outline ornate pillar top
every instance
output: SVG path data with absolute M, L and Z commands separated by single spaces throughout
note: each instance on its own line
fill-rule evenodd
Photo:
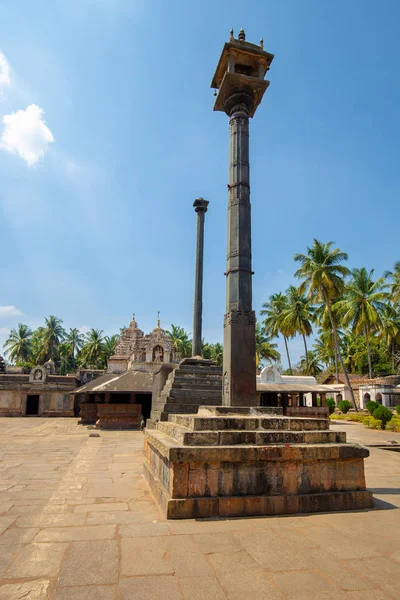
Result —
M 193 204 L 196 213 L 203 212 L 207 212 L 207 208 L 209 203 L 210 202 L 201 197 L 195 200 Z

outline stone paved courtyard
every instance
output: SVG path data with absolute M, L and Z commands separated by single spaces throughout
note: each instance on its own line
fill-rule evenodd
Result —
M 359 512 L 207 521 L 165 521 L 152 498 L 142 476 L 142 454 L 143 436 L 141 432 L 101 432 L 99 437 L 89 437 L 91 431 L 77 424 L 77 419 L 0 418 L 0 600 L 70 600 L 158 600 L 198 600 L 321 599 L 376 600 L 400 597 L 400 453 L 374 449 L 366 463 L 367 484 L 377 499 L 377 509 Z M 348 431 L 348 440 L 375 444 L 387 439 L 400 441 L 400 434 L 368 431 L 357 424 L 342 424 L 332 429 Z

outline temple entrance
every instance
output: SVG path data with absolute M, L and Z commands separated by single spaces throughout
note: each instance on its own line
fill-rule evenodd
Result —
M 137 393 L 136 396 L 136 402 L 137 404 L 141 404 L 142 408 L 142 414 L 144 418 L 145 423 L 150 416 L 151 410 L 151 408 L 152 394 L 141 393 Z
M 377 393 L 376 396 L 375 401 L 380 404 L 382 405 L 382 395 L 379 393 Z
M 39 402 L 40 396 L 38 395 L 27 395 L 26 408 L 26 416 L 38 416 L 39 408 Z
M 130 402 L 131 394 L 129 393 L 111 393 L 110 396 L 110 404 L 129 404 Z

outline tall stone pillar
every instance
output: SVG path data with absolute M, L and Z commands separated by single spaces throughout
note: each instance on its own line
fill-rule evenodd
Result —
M 269 84 L 264 78 L 274 56 L 265 51 L 262 39 L 259 46 L 246 42 L 245 33 L 242 29 L 236 40 L 232 30 L 229 42 L 225 44 L 210 86 L 219 90 L 213 110 L 226 112 L 230 120 L 230 158 L 228 192 L 228 218 L 226 288 L 226 312 L 224 320 L 223 395 L 223 406 L 256 406 L 260 401 L 256 393 L 255 335 L 255 313 L 252 307 L 251 221 L 249 163 L 249 117 L 253 117 Z
M 253 406 L 257 405 L 256 392 L 255 332 L 255 314 L 252 308 L 251 229 L 250 181 L 249 176 L 249 118 L 245 102 L 233 106 L 229 112 L 230 122 L 230 156 L 228 194 L 228 225 L 226 281 L 226 312 L 224 320 L 223 395 L 223 404 L 230 406 Z
M 202 322 L 202 306 L 203 284 L 203 260 L 204 238 L 204 229 L 205 215 L 209 201 L 199 198 L 194 201 L 193 206 L 197 214 L 197 230 L 196 253 L 195 276 L 194 308 L 193 315 L 192 356 L 201 356 Z

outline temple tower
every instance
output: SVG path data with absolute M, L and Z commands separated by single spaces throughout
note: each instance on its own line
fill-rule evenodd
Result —
M 237 41 L 231 29 L 230 40 L 224 46 L 210 87 L 219 90 L 213 110 L 225 112 L 229 116 L 230 138 L 230 154 L 228 196 L 228 222 L 226 284 L 226 313 L 224 319 L 223 396 L 223 406 L 253 406 L 257 405 L 255 350 L 255 313 L 252 308 L 251 217 L 249 163 L 249 118 L 253 117 L 269 84 L 264 78 L 273 59 L 273 55 L 263 50 L 263 39 L 258 46 L 245 41 L 245 33 L 241 28 Z

